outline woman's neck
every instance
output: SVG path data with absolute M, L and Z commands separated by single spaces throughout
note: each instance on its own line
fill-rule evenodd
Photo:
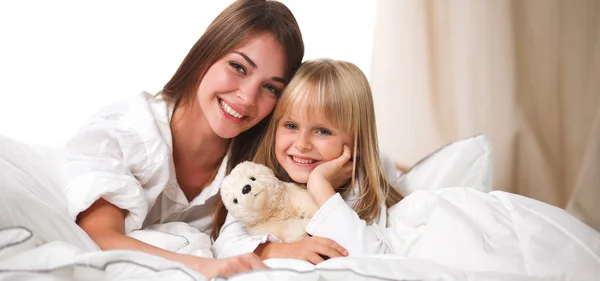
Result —
M 198 105 L 193 102 L 187 104 L 176 108 L 173 114 L 170 125 L 172 133 L 173 147 L 173 156 L 177 168 L 177 164 L 183 164 L 188 169 L 193 169 L 200 172 L 219 166 L 227 152 L 229 144 L 229 139 L 222 138 L 215 134 Z

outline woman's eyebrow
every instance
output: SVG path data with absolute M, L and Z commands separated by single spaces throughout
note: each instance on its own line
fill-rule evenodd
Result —
M 275 81 L 279 82 L 283 84 L 286 84 L 286 80 L 284 78 L 278 77 L 272 77 L 271 79 Z
M 251 59 L 244 53 L 243 52 L 233 51 L 233 53 L 235 53 L 241 56 L 246 60 L 248 64 L 250 64 L 252 68 L 256 69 L 258 68 L 255 62 Z M 285 84 L 286 83 L 286 79 L 279 77 L 272 77 L 271 79 L 278 82 Z
M 235 51 L 233 52 L 243 57 L 247 62 L 249 64 L 253 67 L 252 68 L 256 69 L 257 67 L 257 66 L 252 59 L 250 59 L 247 55 L 242 52 Z

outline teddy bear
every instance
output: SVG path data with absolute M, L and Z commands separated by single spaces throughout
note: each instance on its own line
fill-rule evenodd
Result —
M 318 208 L 305 188 L 297 184 L 279 180 L 270 168 L 250 161 L 246 161 L 237 165 L 222 181 L 220 188 L 220 193 L 225 207 L 233 217 L 244 224 L 251 235 L 273 234 L 284 242 L 292 242 L 307 237 L 306 226 Z

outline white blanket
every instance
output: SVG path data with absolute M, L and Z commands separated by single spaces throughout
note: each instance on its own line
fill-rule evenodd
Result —
M 598 280 L 600 273 L 600 234 L 560 209 L 525 197 L 498 191 L 486 193 L 469 188 L 446 188 L 436 191 L 416 191 L 390 210 L 389 238 L 397 255 L 332 259 L 315 266 L 296 260 L 269 260 L 265 262 L 272 269 L 237 275 L 232 280 Z M 83 231 L 68 217 L 53 171 L 46 161 L 22 145 L 0 138 L 0 280 L 204 280 L 203 276 L 186 268 L 180 264 L 139 252 L 125 251 L 100 252 Z M 179 223 L 153 227 L 130 235 L 169 250 L 207 256 L 208 239 L 202 234 Z

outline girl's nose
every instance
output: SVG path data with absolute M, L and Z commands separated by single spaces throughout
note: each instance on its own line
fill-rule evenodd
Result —
M 309 151 L 312 149 L 312 145 L 309 138 L 303 136 L 299 136 L 297 140 L 295 142 L 295 146 L 300 152 L 304 152 Z

